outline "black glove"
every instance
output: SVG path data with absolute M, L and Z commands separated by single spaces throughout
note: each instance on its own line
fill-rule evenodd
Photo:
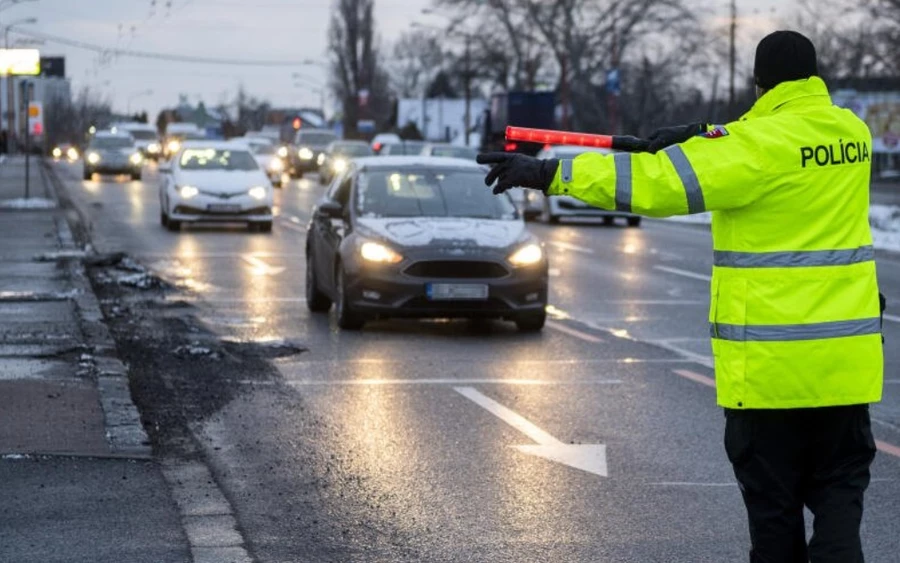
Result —
M 485 183 L 488 187 L 497 181 L 496 185 L 493 189 L 493 194 L 500 194 L 510 188 L 517 187 L 536 189 L 546 193 L 555 176 L 559 163 L 558 159 L 549 159 L 543 160 L 517 153 L 491 152 L 492 153 L 479 154 L 475 160 L 480 164 L 490 164 L 494 165 L 485 178 Z
M 655 153 L 671 145 L 683 142 L 706 131 L 706 124 L 702 123 L 691 123 L 691 124 L 675 126 L 657 129 L 648 139 L 650 142 L 648 152 Z
M 612 137 L 612 149 L 619 151 L 632 152 L 643 152 L 647 151 L 651 141 L 632 136 L 619 136 L 617 135 Z

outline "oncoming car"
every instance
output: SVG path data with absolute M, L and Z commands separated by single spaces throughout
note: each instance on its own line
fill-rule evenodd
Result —
M 133 137 L 129 134 L 98 131 L 91 139 L 84 154 L 83 171 L 83 180 L 92 180 L 94 173 L 107 174 L 128 174 L 134 180 L 140 180 L 142 176 L 143 158 L 135 144 Z
M 320 183 L 325 184 L 329 183 L 337 175 L 347 169 L 350 159 L 375 155 L 369 144 L 363 141 L 335 141 L 328 145 L 323 153 L 320 154 L 317 160 L 319 167 L 319 175 Z
M 184 222 L 246 222 L 250 230 L 271 232 L 273 217 L 273 190 L 269 180 L 246 145 L 224 141 L 220 142 L 188 142 L 175 154 L 170 163 L 161 166 L 159 198 L 161 207 L 160 220 L 162 225 L 173 231 L 178 231 Z
M 260 137 L 244 137 L 235 142 L 243 142 L 253 154 L 260 166 L 267 174 L 271 182 L 274 187 L 282 187 L 286 167 L 284 161 L 277 153 L 277 147 L 268 139 Z
M 425 145 L 420 154 L 424 156 L 449 157 L 475 160 L 478 152 L 475 148 L 464 146 L 458 146 L 445 143 L 430 143 Z
M 352 160 L 346 172 L 336 179 L 314 209 L 307 236 L 306 253 L 307 262 L 306 299 L 311 312 L 327 312 L 334 303 L 338 326 L 343 329 L 359 329 L 369 320 L 397 317 L 434 318 L 496 318 L 514 321 L 521 331 L 539 331 L 545 324 L 548 286 L 548 263 L 542 245 L 529 233 L 508 196 L 494 196 L 483 184 L 486 169 L 470 161 L 447 158 L 407 157 L 374 157 Z

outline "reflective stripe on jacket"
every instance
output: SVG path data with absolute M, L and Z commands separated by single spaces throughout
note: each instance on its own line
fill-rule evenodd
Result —
M 850 111 L 833 106 L 824 81 L 816 77 L 780 84 L 762 96 L 742 119 L 654 154 L 584 154 L 561 164 L 549 194 L 569 195 L 601 208 L 625 210 L 649 216 L 666 216 L 711 211 L 714 259 L 709 320 L 715 362 L 718 404 L 728 408 L 796 408 L 859 404 L 880 401 L 883 381 L 883 357 L 875 263 L 868 218 L 871 153 L 871 136 L 867 126 Z

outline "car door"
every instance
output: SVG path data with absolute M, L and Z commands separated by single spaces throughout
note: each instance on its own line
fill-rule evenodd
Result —
M 322 201 L 338 203 L 343 208 L 342 218 L 334 218 L 318 212 L 315 218 L 317 234 L 316 238 L 318 243 L 315 249 L 315 253 L 317 265 L 317 273 L 329 293 L 334 293 L 335 275 L 340 246 L 347 232 L 350 215 L 349 208 L 350 195 L 355 175 L 349 171 L 344 175 L 337 178 Z

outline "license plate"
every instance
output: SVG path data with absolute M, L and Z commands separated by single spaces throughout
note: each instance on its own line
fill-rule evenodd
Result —
M 433 284 L 426 284 L 426 293 L 429 300 L 487 300 L 489 292 L 489 286 L 485 284 L 451 284 L 435 283 Z
M 242 206 L 234 204 L 208 204 L 208 211 L 216 213 L 235 213 L 240 212 Z

